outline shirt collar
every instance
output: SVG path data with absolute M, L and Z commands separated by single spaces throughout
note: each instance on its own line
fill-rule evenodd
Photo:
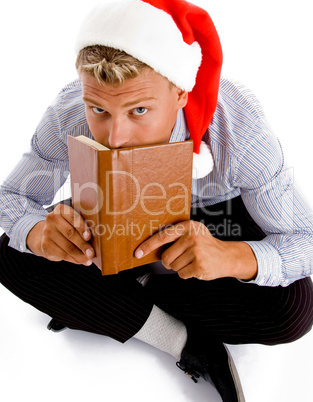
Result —
M 193 171 L 192 175 L 194 180 L 192 181 L 196 181 L 205 177 L 212 171 L 214 166 L 214 162 L 211 150 L 208 144 L 202 141 L 200 146 L 200 150 L 199 154 L 193 154 Z M 183 109 L 179 109 L 177 116 L 176 123 L 172 132 L 169 142 L 180 142 L 185 141 L 190 139 L 190 135 L 187 124 L 186 118 Z M 195 189 L 191 190 L 196 195 Z
M 179 142 L 189 140 L 190 138 L 189 129 L 188 131 L 187 123 L 183 109 L 179 109 L 177 116 L 176 123 L 172 132 L 169 142 Z

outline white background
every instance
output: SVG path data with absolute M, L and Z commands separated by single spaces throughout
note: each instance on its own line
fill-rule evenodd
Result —
M 173 358 L 133 340 L 123 346 L 105 337 L 67 330 L 58 335 L 45 330 L 49 318 L 25 304 L 0 287 L 0 366 L 1 400 L 7 402 L 30 399 L 34 402 L 102 400 L 109 401 L 160 401 L 184 402 L 221 401 L 216 392 L 208 383 L 194 384 L 176 368 Z M 311 125 L 313 80 L 312 40 L 313 36 L 311 4 L 310 0 L 264 0 L 258 3 L 247 0 L 194 0 L 196 4 L 208 9 L 220 35 L 224 53 L 223 74 L 248 86 L 261 101 L 270 124 L 281 141 L 289 164 L 294 167 L 294 176 L 309 203 L 313 201 L 311 155 L 313 130 Z M 18 0 L 0 5 L 0 68 L 1 108 L 0 183 L 5 178 L 28 147 L 31 136 L 46 108 L 63 86 L 76 77 L 73 47 L 77 30 L 83 17 L 97 1 L 57 0 L 51 2 Z M 313 400 L 312 382 L 313 378 L 313 332 L 294 344 L 271 347 L 256 345 L 230 346 L 242 379 L 247 402 L 308 402 Z

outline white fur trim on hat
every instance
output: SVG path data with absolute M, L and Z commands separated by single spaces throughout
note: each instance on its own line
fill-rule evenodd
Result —
M 96 7 L 87 17 L 83 23 L 79 32 L 75 48 L 77 53 L 85 47 L 95 45 L 103 45 L 122 50 L 150 66 L 158 73 L 165 77 L 174 84 L 185 91 L 190 92 L 194 86 L 198 70 L 202 58 L 200 45 L 196 42 L 190 45 L 184 42 L 183 37 L 177 26 L 169 14 L 140 0 L 127 0 L 119 1 L 115 0 Z
M 213 157 L 209 147 L 203 140 L 200 145 L 200 150 L 199 154 L 193 153 L 193 167 L 192 178 L 196 180 L 202 178 L 206 176 L 213 170 L 214 164 Z

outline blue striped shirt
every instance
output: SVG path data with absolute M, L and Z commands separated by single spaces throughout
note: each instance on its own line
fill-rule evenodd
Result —
M 249 282 L 267 286 L 284 286 L 313 273 L 313 218 L 311 210 L 305 203 L 294 185 L 292 171 L 286 164 L 280 144 L 268 125 L 261 107 L 255 96 L 249 90 L 237 83 L 221 78 L 218 103 L 212 122 L 203 139 L 209 146 L 213 155 L 214 165 L 213 171 L 205 177 L 198 180 L 193 180 L 192 191 L 192 205 L 198 207 L 212 205 L 240 195 L 254 221 L 262 228 L 267 236 L 261 241 L 247 241 L 253 250 L 258 262 L 258 274 L 256 279 Z M 56 193 L 66 180 L 69 174 L 69 170 L 67 140 L 68 136 L 84 135 L 92 138 L 86 119 L 80 82 L 76 80 L 65 87 L 60 93 L 53 104 L 48 108 L 31 140 L 31 149 L 23 155 L 22 159 L 0 188 L 0 224 L 10 238 L 10 246 L 22 252 L 28 252 L 26 245 L 26 238 L 30 230 L 35 224 L 44 219 L 47 213 L 42 206 L 51 204 Z M 170 142 L 183 141 L 190 138 L 183 111 L 179 111 Z

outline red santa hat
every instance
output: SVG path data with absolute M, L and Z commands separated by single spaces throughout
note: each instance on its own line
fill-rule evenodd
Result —
M 85 47 L 95 45 L 104 45 L 122 50 L 150 66 L 158 73 L 167 78 L 174 84 L 189 93 L 188 103 L 184 108 L 190 136 L 194 144 L 194 175 L 198 178 L 205 176 L 212 168 L 212 157 L 207 145 L 202 142 L 202 138 L 209 126 L 216 108 L 222 62 L 222 51 L 218 35 L 211 19 L 207 12 L 193 4 L 183 0 L 110 0 L 96 7 L 87 17 L 82 25 L 77 38 L 76 47 L 77 52 Z

